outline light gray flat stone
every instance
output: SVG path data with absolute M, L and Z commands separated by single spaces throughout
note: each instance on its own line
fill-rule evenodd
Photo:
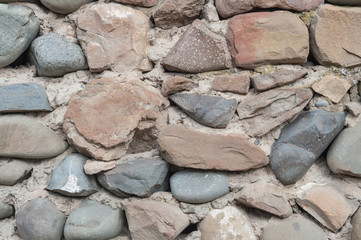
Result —
M 7 218 L 11 216 L 15 213 L 14 208 L 12 205 L 0 202 L 0 219 L 2 219 Z
M 0 185 L 4 185 L 11 186 L 21 181 L 26 177 L 30 175 L 32 170 L 33 169 L 31 165 L 24 161 L 16 160 L 11 160 L 4 165 L 0 167 Z

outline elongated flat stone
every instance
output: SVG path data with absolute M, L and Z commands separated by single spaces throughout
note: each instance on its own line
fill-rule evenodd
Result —
M 21 181 L 26 177 L 30 175 L 33 168 L 32 169 L 31 165 L 24 161 L 16 160 L 11 160 L 4 165 L 0 167 L 0 185 L 4 185 L 11 186 Z

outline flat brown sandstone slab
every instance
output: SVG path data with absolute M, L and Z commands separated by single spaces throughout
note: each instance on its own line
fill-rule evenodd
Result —
M 312 89 L 316 92 L 330 99 L 332 102 L 337 103 L 341 101 L 341 100 L 347 92 L 351 87 L 351 84 L 347 81 L 338 77 L 330 75 L 329 76 L 325 76 L 322 80 L 312 85 Z
M 249 76 L 245 75 L 241 75 L 239 76 L 221 76 L 216 78 L 213 84 L 212 89 L 216 91 L 226 92 L 230 92 L 238 94 L 246 95 L 248 93 L 250 86 L 250 80 Z

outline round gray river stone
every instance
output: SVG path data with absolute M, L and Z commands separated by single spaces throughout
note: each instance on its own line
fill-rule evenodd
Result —
M 55 12 L 63 14 L 67 14 L 75 11 L 83 5 L 89 3 L 90 3 L 94 0 L 41 0 L 41 3 L 49 9 Z
M 12 205 L 0 202 L 0 219 L 3 219 L 9 217 L 13 215 L 15 211 L 14 212 L 14 207 Z
M 190 170 L 184 170 L 176 173 L 172 175 L 170 179 L 170 183 L 171 191 L 173 195 L 177 200 L 189 203 L 203 203 L 211 201 L 220 197 L 228 193 L 229 192 L 228 183 L 228 179 L 227 174 L 219 172 L 206 171 Z
M 22 180 L 31 174 L 32 169 L 33 169 L 31 165 L 24 161 L 16 160 L 11 160 L 8 162 L 0 167 L 0 185 L 5 185 L 10 186 L 14 185 Z
M 39 21 L 32 10 L 25 6 L 12 5 L 4 4 L 0 4 L 0 37 L 1 41 L 0 48 L 0 68 L 8 65 L 15 61 L 29 46 L 38 33 L 40 25 Z

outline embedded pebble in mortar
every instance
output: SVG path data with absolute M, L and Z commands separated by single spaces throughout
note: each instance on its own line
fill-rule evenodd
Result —
M 19 182 L 20 182 L 25 178 L 31 174 L 32 169 L 33 169 L 31 165 L 24 161 L 16 160 L 10 160 L 4 165 L 0 167 L 0 185 L 5 185 L 10 186 L 14 185 Z
M 77 1 L 71 0 L 40 0 L 42 4 L 48 8 L 49 9 L 57 13 L 66 14 L 68 14 L 75 11 L 83 5 L 89 3 L 93 2 L 95 0 L 75 0 Z
M 15 213 L 14 208 L 12 205 L 5 203 L 4 203 L 0 201 L 0 219 L 2 219 L 7 218 L 11 216 Z
M 327 101 L 325 100 L 318 100 L 315 104 L 315 106 L 319 108 L 324 107 L 328 107 L 329 105 Z

